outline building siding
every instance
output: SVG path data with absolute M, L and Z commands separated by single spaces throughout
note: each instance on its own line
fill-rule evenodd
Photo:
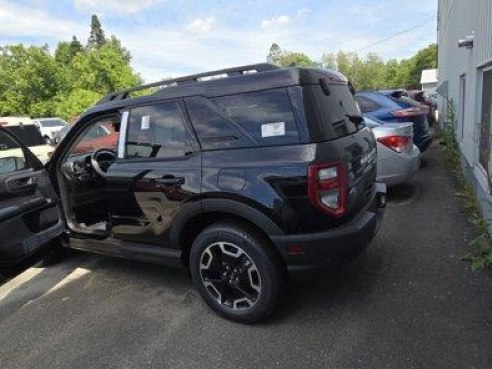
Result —
M 490 162 L 487 168 L 483 168 L 479 163 L 480 117 L 481 109 L 481 82 L 483 70 L 488 67 L 492 66 L 492 0 L 438 0 L 438 86 L 447 80 L 448 86 L 448 98 L 453 100 L 457 109 L 457 125 L 456 130 L 464 171 L 478 196 L 482 212 L 487 221 L 492 225 L 492 198 L 487 170 L 491 171 L 492 167 Z M 446 124 L 447 110 L 447 99 L 440 98 L 441 124 Z M 459 40 L 473 34 L 473 48 L 458 47 Z M 462 87 L 460 81 L 465 76 L 465 99 L 461 103 Z

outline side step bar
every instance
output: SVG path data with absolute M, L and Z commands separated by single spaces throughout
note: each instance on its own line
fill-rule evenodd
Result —
M 182 252 L 179 250 L 167 248 L 161 246 L 135 243 L 113 240 L 100 240 L 88 239 L 70 238 L 66 245 L 70 248 L 95 253 L 113 256 L 128 259 L 175 267 L 184 267 L 181 258 Z

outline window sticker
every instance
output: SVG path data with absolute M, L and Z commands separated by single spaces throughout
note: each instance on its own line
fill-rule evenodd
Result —
M 150 127 L 150 116 L 148 115 L 144 115 L 146 116 L 142 116 L 141 121 L 141 130 L 148 130 Z
M 274 123 L 270 123 L 262 124 L 261 127 L 261 133 L 262 137 L 284 136 L 285 134 L 285 122 L 276 122 Z

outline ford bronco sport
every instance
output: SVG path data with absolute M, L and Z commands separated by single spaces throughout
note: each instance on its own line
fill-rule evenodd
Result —
M 279 68 L 267 63 L 185 77 L 111 93 L 83 114 L 58 147 L 45 168 L 12 132 L 0 128 L 0 213 L 1 263 L 10 265 L 37 251 L 50 240 L 59 237 L 64 247 L 149 262 L 189 268 L 193 282 L 204 300 L 219 314 L 239 322 L 254 322 L 267 318 L 274 310 L 279 300 L 284 279 L 291 272 L 335 265 L 351 259 L 367 246 L 377 231 L 385 202 L 385 186 L 376 182 L 376 140 L 364 124 L 350 85 L 343 75 L 329 70 L 301 68 Z M 155 89 L 149 96 L 130 97 L 133 92 L 151 87 Z

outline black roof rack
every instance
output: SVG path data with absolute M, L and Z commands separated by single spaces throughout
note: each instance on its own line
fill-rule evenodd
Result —
M 114 101 L 123 100 L 128 98 L 130 93 L 155 87 L 159 87 L 163 88 L 173 86 L 181 86 L 188 85 L 199 82 L 221 78 L 237 76 L 253 73 L 259 73 L 278 69 L 281 67 L 268 63 L 257 64 L 244 66 L 225 69 L 208 72 L 161 81 L 142 85 L 115 92 L 107 93 L 96 105 Z

